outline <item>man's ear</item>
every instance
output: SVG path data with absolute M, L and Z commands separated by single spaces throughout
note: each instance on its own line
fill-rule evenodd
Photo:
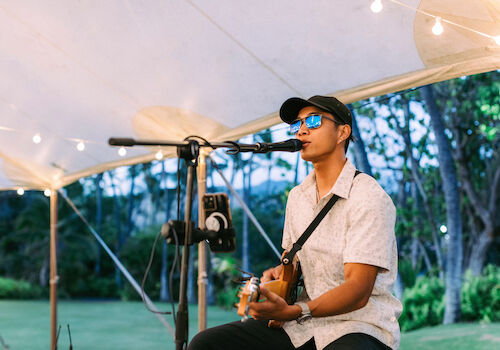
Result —
M 349 136 L 351 133 L 351 127 L 347 124 L 342 125 L 338 126 L 341 127 L 341 133 L 339 138 L 338 143 L 345 141 L 349 138 Z

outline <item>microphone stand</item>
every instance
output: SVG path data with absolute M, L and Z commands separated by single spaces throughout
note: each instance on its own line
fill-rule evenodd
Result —
M 194 140 L 190 140 L 186 142 L 141 140 L 135 140 L 131 138 L 109 138 L 108 143 L 113 146 L 127 146 L 127 147 L 139 145 L 156 146 L 173 146 L 177 147 L 177 153 L 178 157 L 184 159 L 188 167 L 187 172 L 187 181 L 184 221 L 184 238 L 181 268 L 179 299 L 175 325 L 175 338 L 176 350 L 185 350 L 188 340 L 188 329 L 189 325 L 187 297 L 187 279 L 189 260 L 189 244 L 192 240 L 192 227 L 191 223 L 193 193 L 195 173 L 200 146 L 198 142 Z M 220 147 L 226 147 L 230 144 L 218 145 Z
M 189 140 L 185 142 L 146 140 L 136 140 L 132 138 L 110 138 L 108 141 L 109 145 L 116 146 L 127 146 L 127 147 L 139 145 L 146 146 L 173 146 L 177 147 L 177 153 L 178 157 L 184 159 L 188 167 L 187 172 L 187 181 L 185 211 L 184 219 L 185 225 L 185 231 L 181 267 L 180 285 L 178 309 L 176 314 L 175 333 L 175 338 L 176 350 L 184 350 L 187 345 L 188 339 L 188 325 L 189 327 L 187 296 L 187 277 L 189 261 L 189 243 L 192 242 L 192 227 L 191 223 L 193 191 L 195 174 L 200 147 L 223 148 L 229 148 L 228 153 L 233 154 L 244 152 L 265 153 L 273 150 L 265 144 L 240 144 L 233 142 L 205 143 L 201 145 L 195 140 Z M 293 150 L 286 150 L 292 152 L 297 151 L 300 147 Z
M 177 152 L 179 157 L 185 160 L 188 167 L 187 172 L 187 184 L 184 222 L 185 220 L 185 236 L 182 255 L 179 300 L 175 328 L 176 326 L 175 338 L 176 350 L 183 350 L 188 340 L 188 330 L 189 324 L 188 315 L 187 292 L 187 278 L 189 259 L 189 247 L 188 243 L 191 242 L 192 229 L 192 225 L 190 225 L 192 212 L 192 205 L 194 182 L 194 175 L 197 165 L 197 161 L 199 154 L 199 145 L 197 141 L 192 140 L 186 145 L 177 146 Z

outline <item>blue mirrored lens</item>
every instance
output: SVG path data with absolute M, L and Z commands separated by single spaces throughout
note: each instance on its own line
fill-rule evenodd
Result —
M 311 115 L 305 118 L 305 123 L 308 129 L 313 129 L 317 128 L 321 126 L 321 115 Z
M 301 121 L 299 120 L 295 122 L 294 121 L 291 125 L 290 123 L 290 131 L 292 134 L 296 134 L 299 130 L 301 125 Z

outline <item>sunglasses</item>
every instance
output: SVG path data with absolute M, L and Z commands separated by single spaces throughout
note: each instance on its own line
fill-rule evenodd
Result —
M 307 128 L 310 129 L 314 129 L 319 128 L 322 124 L 322 119 L 332 120 L 331 121 L 337 124 L 339 124 L 337 121 L 332 118 L 318 114 L 312 114 L 303 119 L 299 119 L 290 124 L 290 132 L 293 134 L 297 134 L 300 129 L 302 122 L 304 122 Z

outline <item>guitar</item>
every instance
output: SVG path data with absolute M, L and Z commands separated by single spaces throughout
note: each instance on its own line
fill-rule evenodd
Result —
M 267 289 L 285 299 L 288 304 L 293 304 L 295 300 L 295 297 L 292 292 L 296 286 L 300 277 L 300 265 L 296 258 L 291 264 L 287 265 L 282 264 L 282 270 L 279 278 L 275 280 L 262 283 Z M 249 308 L 248 303 L 260 300 L 259 278 L 251 276 L 240 289 L 237 295 L 239 299 L 239 303 L 236 304 L 238 315 L 242 316 L 242 322 L 245 322 L 248 318 Z M 274 328 L 278 328 L 282 326 L 283 321 L 270 320 L 268 326 Z

